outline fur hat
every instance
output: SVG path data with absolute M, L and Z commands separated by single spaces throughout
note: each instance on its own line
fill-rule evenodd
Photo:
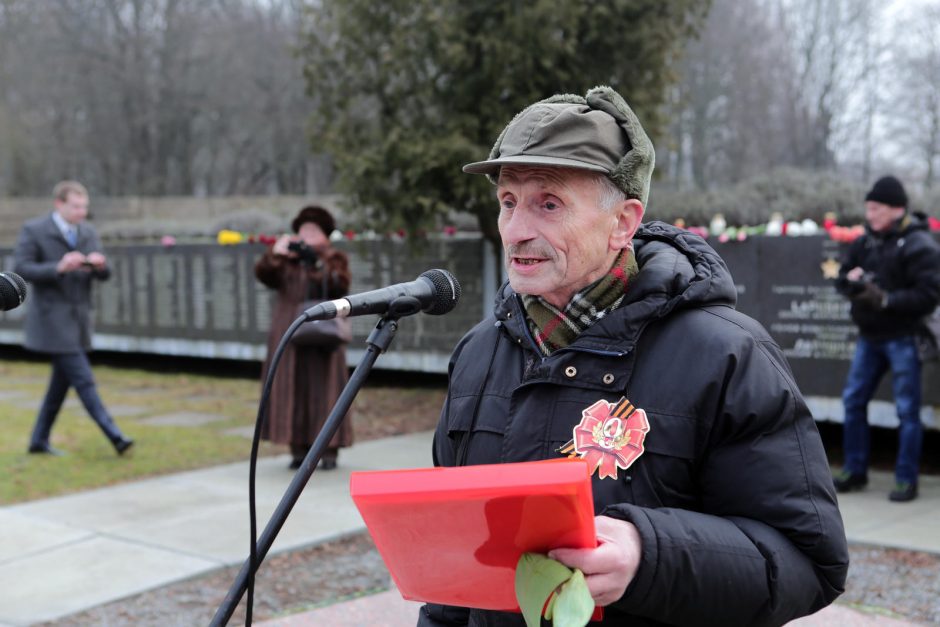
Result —
M 295 233 L 299 232 L 301 225 L 307 222 L 312 222 L 318 225 L 328 238 L 335 229 L 335 221 L 330 212 L 323 208 L 318 206 L 306 206 L 300 210 L 294 219 L 292 220 L 291 227 Z
M 637 199 L 646 205 L 655 159 L 654 148 L 636 116 L 621 96 L 609 87 L 602 86 L 589 90 L 585 97 L 568 94 L 556 95 L 531 105 L 515 116 L 498 137 L 488 160 L 464 165 L 464 172 L 486 174 L 495 185 L 501 165 L 525 164 L 585 169 L 606 174 L 627 197 Z
M 902 184 L 896 177 L 888 175 L 877 180 L 870 191 L 865 195 L 865 201 L 875 201 L 892 207 L 907 208 L 908 202 L 908 197 Z

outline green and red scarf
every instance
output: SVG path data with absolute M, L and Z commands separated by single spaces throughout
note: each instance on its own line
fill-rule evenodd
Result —
M 633 249 L 624 249 L 618 256 L 611 268 L 604 276 L 575 294 L 563 310 L 558 309 L 538 296 L 522 295 L 523 304 L 527 317 L 529 328 L 541 352 L 546 355 L 571 344 L 580 333 L 615 309 L 620 306 L 633 279 L 639 272 Z

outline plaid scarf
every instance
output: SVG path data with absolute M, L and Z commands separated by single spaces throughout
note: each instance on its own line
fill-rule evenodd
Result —
M 538 296 L 522 295 L 523 304 L 527 317 L 529 328 L 539 348 L 544 355 L 550 355 L 553 351 L 571 344 L 580 333 L 618 307 L 622 302 L 632 280 L 639 272 L 633 249 L 624 249 L 618 256 L 608 273 L 573 296 L 563 311 L 558 309 Z

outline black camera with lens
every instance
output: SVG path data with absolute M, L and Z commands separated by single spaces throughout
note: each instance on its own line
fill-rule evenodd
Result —
M 294 252 L 301 261 L 307 263 L 314 263 L 317 259 L 317 253 L 313 248 L 301 241 L 291 241 L 287 247 L 289 251 Z

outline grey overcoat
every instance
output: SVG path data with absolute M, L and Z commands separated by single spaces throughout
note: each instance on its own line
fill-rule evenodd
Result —
M 91 297 L 92 280 L 107 280 L 111 273 L 110 266 L 93 270 L 79 270 L 63 274 L 57 273 L 56 266 L 63 255 L 72 250 L 53 219 L 51 213 L 26 223 L 20 232 L 14 252 L 14 271 L 32 284 L 26 303 L 27 308 L 24 346 L 30 350 L 46 353 L 71 353 L 90 350 L 93 327 Z M 83 253 L 103 252 L 100 240 L 93 226 L 83 221 L 78 227 L 78 235 L 75 249 Z

